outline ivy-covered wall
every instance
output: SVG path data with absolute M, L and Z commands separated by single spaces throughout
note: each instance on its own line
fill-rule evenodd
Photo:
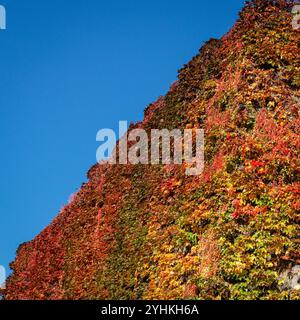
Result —
M 133 126 L 143 128 L 203 128 L 205 132 L 205 169 L 203 175 L 194 177 L 186 176 L 184 165 L 95 165 L 88 173 L 89 180 L 59 214 L 55 220 L 33 240 L 20 246 L 16 259 L 12 264 L 13 273 L 7 284 L 5 299 L 300 299 L 300 290 L 289 285 L 288 276 L 290 270 L 298 270 L 296 266 L 300 264 L 300 157 L 300 32 L 292 28 L 291 1 L 254 0 L 246 5 L 234 27 L 223 38 L 209 40 L 200 51 L 180 72 L 177 81 L 166 95 L 146 109 L 144 121 Z

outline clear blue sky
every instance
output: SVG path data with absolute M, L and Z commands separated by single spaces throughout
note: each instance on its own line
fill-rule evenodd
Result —
M 125 0 L 115 0 L 109 1 L 93 0 L 0 0 L 7 10 L 7 30 L 0 32 L 0 144 L 1 148 L 0 165 L 1 170 L 0 199 L 0 264 L 6 267 L 14 259 L 15 251 L 19 244 L 32 239 L 55 217 L 68 198 L 86 180 L 86 173 L 90 166 L 96 162 L 95 155 L 98 144 L 95 139 L 97 131 L 102 128 L 117 128 L 119 120 L 137 121 L 142 119 L 144 108 L 159 96 L 164 94 L 176 79 L 178 69 L 192 58 L 204 42 L 212 37 L 221 37 L 233 25 L 243 4 L 243 0 L 217 0 L 211 1 L 189 0 Z

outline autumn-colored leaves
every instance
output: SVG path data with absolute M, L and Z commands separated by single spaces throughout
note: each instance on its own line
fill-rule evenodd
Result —
M 299 262 L 300 244 L 299 240 L 300 224 L 300 130 L 299 33 L 291 28 L 291 16 L 287 1 L 256 0 L 247 5 L 241 14 L 241 18 L 231 31 L 220 40 L 210 40 L 195 58 L 181 70 L 178 80 L 167 95 L 147 108 L 144 121 L 136 125 L 149 129 L 161 126 L 171 128 L 185 128 L 191 124 L 205 130 L 205 170 L 201 177 L 186 177 L 182 166 L 135 166 L 131 165 L 95 166 L 88 173 L 89 180 L 62 211 L 55 221 L 34 240 L 22 246 L 12 267 L 14 272 L 8 283 L 7 298 L 53 299 L 57 298 L 122 299 L 179 299 L 183 298 L 204 299 L 300 299 L 300 291 L 281 289 L 279 275 L 282 270 Z

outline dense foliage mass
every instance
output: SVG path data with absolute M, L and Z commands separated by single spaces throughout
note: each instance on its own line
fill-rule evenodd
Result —
M 186 176 L 184 165 L 95 165 L 88 173 L 89 180 L 63 209 L 52 223 L 33 240 L 20 246 L 16 259 L 11 265 L 13 272 L 7 283 L 6 299 L 268 299 L 300 299 L 300 291 L 289 285 L 283 275 L 300 262 L 300 159 L 299 155 L 300 139 L 300 32 L 292 29 L 291 3 L 287 1 L 254 0 L 248 3 L 240 14 L 240 18 L 231 31 L 219 40 L 213 39 L 207 42 L 193 59 L 180 70 L 178 80 L 166 95 L 146 109 L 144 122 L 134 124 L 131 128 L 205 128 L 205 170 L 201 176 Z

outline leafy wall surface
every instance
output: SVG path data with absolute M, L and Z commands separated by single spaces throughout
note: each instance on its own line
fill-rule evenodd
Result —
M 5 299 L 278 299 L 300 299 L 300 291 L 287 285 L 283 275 L 300 263 L 300 159 L 299 155 L 300 139 L 300 32 L 292 29 L 291 4 L 286 1 L 255 0 L 247 4 L 234 27 L 219 40 L 213 39 L 207 42 L 193 59 L 181 69 L 177 81 L 166 95 L 146 108 L 144 121 L 136 124 L 131 128 L 203 128 L 205 132 L 205 169 L 201 176 L 186 176 L 184 165 L 95 165 L 88 173 L 88 181 L 62 210 L 52 223 L 33 240 L 20 246 L 15 260 L 11 265 L 13 272 L 7 283 Z

